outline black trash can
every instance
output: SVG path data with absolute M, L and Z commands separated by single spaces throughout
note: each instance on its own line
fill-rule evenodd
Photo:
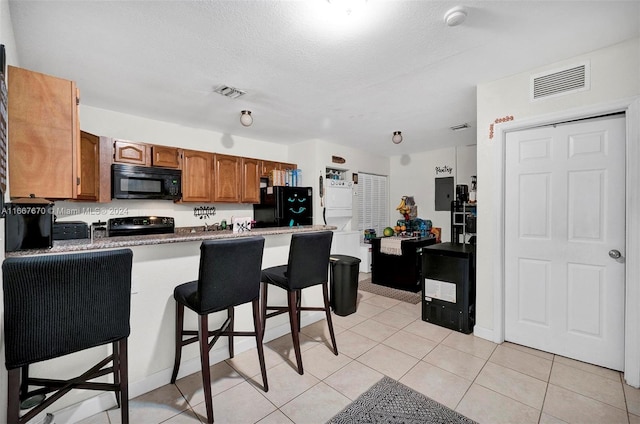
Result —
M 355 257 L 343 255 L 330 255 L 331 271 L 330 296 L 330 304 L 335 314 L 342 316 L 350 315 L 356 311 L 358 280 L 360 259 Z

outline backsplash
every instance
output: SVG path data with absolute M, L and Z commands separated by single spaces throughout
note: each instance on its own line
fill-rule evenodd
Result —
M 249 204 L 198 204 L 180 204 L 164 200 L 114 200 L 109 203 L 75 202 L 69 201 L 56 201 L 54 207 L 54 214 L 59 221 L 83 221 L 89 224 L 100 221 L 106 221 L 111 218 L 130 216 L 165 216 L 175 218 L 175 227 L 185 227 L 211 225 L 225 220 L 230 223 L 232 217 L 253 217 L 253 206 Z

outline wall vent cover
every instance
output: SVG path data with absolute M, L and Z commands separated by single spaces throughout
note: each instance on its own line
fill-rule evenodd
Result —
M 531 76 L 530 85 L 531 89 L 530 92 L 532 101 L 573 93 L 590 89 L 590 82 L 589 61 L 581 63 L 560 69 L 549 71 Z

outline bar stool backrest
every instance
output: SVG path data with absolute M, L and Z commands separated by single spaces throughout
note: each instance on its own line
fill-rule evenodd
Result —
M 329 261 L 333 232 L 327 231 L 325 232 L 294 233 L 291 239 L 287 270 L 287 278 L 291 289 L 296 290 L 327 282 L 328 280 Z
M 132 252 L 129 248 L 110 251 L 8 258 L 2 263 L 3 281 L 6 366 L 8 370 L 61 356 L 128 337 L 130 330 L 130 312 Z
M 222 239 L 205 241 L 201 245 L 201 252 L 197 296 L 199 296 L 199 308 L 196 312 L 206 314 L 249 302 L 259 297 L 263 250 L 265 241 L 263 237 L 243 237 L 234 239 Z

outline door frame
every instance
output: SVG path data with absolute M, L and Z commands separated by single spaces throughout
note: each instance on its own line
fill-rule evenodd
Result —
M 505 341 L 505 203 L 505 150 L 507 133 L 570 120 L 592 117 L 617 112 L 625 112 L 626 130 L 626 168 L 625 172 L 626 198 L 625 284 L 624 377 L 626 383 L 634 387 L 640 387 L 640 307 L 640 231 L 640 146 L 640 96 L 627 99 L 581 108 L 572 109 L 505 123 L 498 125 L 495 131 L 496 135 L 494 173 L 495 184 L 492 191 L 495 199 L 494 210 L 494 227 L 496 231 L 496 246 L 498 254 L 494 256 L 493 268 L 495 277 L 493 285 L 494 301 L 493 318 L 494 342 L 501 343 Z

